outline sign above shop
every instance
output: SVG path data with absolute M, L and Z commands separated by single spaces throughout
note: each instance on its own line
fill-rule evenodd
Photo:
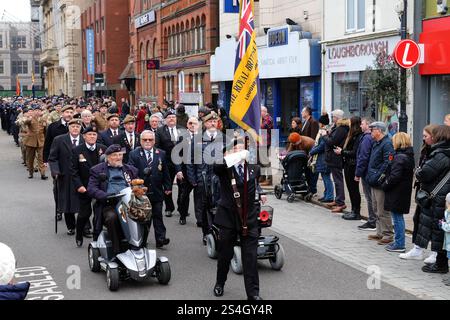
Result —
M 144 26 L 154 22 L 156 21 L 156 17 L 154 9 L 140 16 L 135 19 L 135 25 L 136 29 L 137 29 Z
M 421 75 L 445 75 L 450 74 L 450 16 L 441 18 L 425 20 L 422 22 L 423 26 L 423 31 L 420 35 L 420 43 L 424 45 L 424 50 L 425 54 L 424 63 L 419 66 L 419 71 Z
M 421 51 L 419 45 L 415 42 L 411 40 L 407 39 L 408 40 L 403 40 L 398 43 L 394 51 L 394 56 L 395 60 L 399 66 L 405 69 L 410 69 L 417 65 L 420 61 L 421 55 Z
M 272 47 L 286 45 L 288 44 L 288 28 L 282 28 L 284 29 L 273 30 L 269 30 L 268 35 L 268 47 Z

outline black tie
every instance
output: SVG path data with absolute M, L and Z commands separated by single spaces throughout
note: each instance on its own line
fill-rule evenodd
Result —
M 113 136 L 116 136 L 117 134 L 116 130 L 113 131 Z
M 152 152 L 150 151 L 148 151 L 148 156 L 147 163 L 149 167 L 151 166 L 153 161 Z
M 73 139 L 72 143 L 72 147 L 76 147 L 76 144 L 77 140 L 75 139 Z
M 243 166 L 241 163 L 238 167 L 238 173 L 243 181 L 244 178 L 244 175 Z
M 174 142 L 176 141 L 175 135 L 173 130 L 175 129 L 173 128 L 170 129 L 171 140 Z

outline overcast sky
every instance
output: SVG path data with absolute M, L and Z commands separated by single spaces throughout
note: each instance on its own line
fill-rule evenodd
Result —
M 0 0 L 0 21 L 31 21 L 30 6 L 30 0 Z

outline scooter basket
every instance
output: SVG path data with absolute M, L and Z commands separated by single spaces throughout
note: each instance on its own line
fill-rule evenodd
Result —
M 139 222 L 147 222 L 151 219 L 152 213 L 152 208 L 151 203 L 148 198 L 148 197 L 144 195 L 138 197 L 133 194 L 130 201 L 129 205 L 128 216 L 129 218 Z

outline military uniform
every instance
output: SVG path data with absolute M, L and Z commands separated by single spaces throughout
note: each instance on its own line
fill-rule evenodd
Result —
M 97 114 L 96 114 L 93 121 L 94 121 L 99 132 L 102 131 L 104 131 L 109 128 L 107 118 L 106 114 L 105 116 L 104 116 L 99 113 Z
M 29 178 L 33 177 L 34 170 L 34 166 L 35 158 L 37 158 L 38 166 L 41 176 L 41 178 L 46 179 L 45 173 L 46 169 L 43 159 L 43 153 L 47 123 L 43 117 L 28 117 L 21 121 L 23 125 L 27 127 L 27 131 L 23 138 L 23 143 L 26 148 L 26 161 L 29 173 Z

